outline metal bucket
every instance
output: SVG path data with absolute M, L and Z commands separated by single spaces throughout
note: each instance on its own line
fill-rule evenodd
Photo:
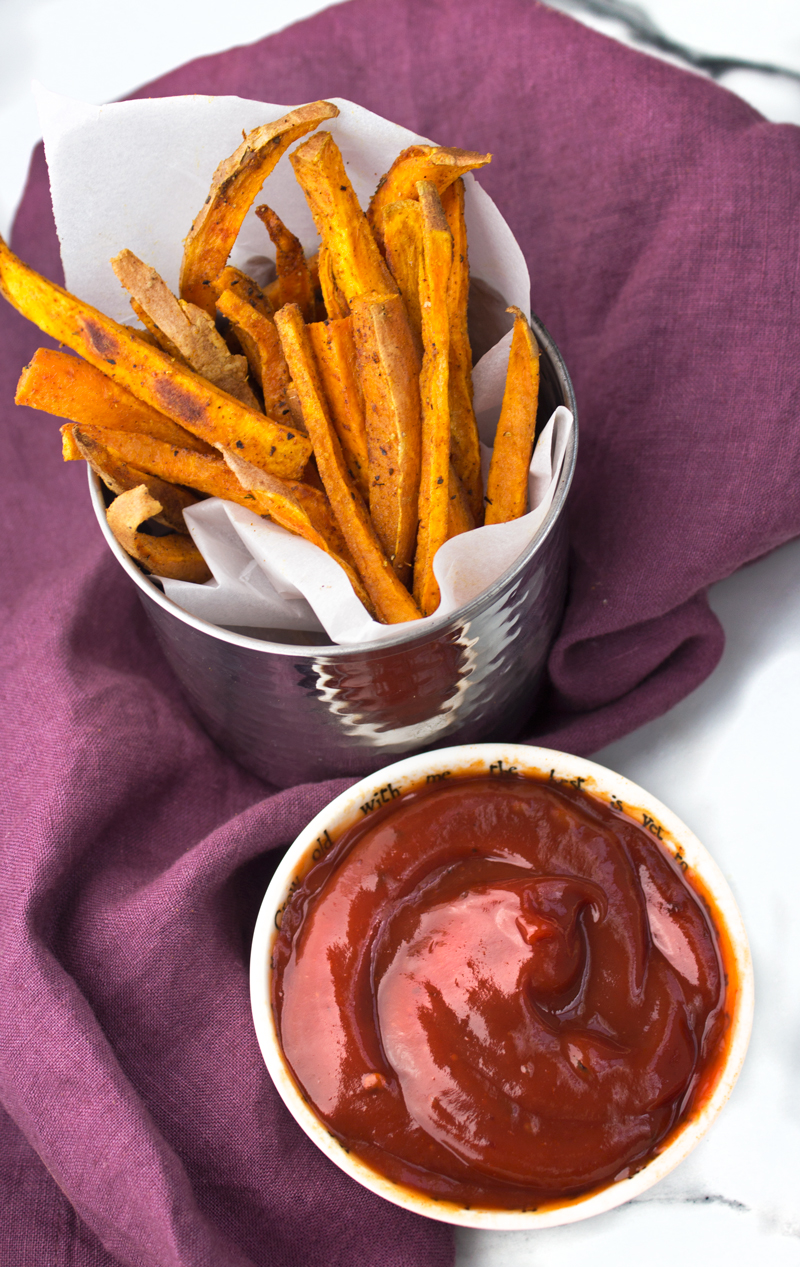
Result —
M 566 587 L 566 533 L 563 510 L 575 466 L 578 432 L 574 429 L 550 512 L 531 544 L 491 587 L 455 614 L 428 623 L 423 633 L 404 631 L 393 639 L 358 646 L 289 644 L 215 626 L 180 609 L 121 549 L 107 526 L 102 485 L 90 470 L 92 501 L 109 546 L 133 580 L 167 658 L 197 718 L 217 743 L 243 766 L 271 784 L 285 786 L 337 776 L 362 775 L 419 750 L 482 740 L 513 739 L 532 712 L 549 648 L 562 614 Z M 557 347 L 535 316 L 531 323 L 541 350 L 539 419 L 546 421 L 558 404 L 576 412 L 572 385 Z

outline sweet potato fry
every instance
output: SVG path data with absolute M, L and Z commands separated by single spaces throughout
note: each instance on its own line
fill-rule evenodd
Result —
M 188 362 L 174 342 L 161 330 L 142 304 L 131 296 L 130 305 L 135 315 L 145 328 L 144 332 L 135 331 L 136 333 L 147 338 L 154 345 L 160 348 L 180 364 L 188 366 Z
M 349 471 L 365 500 L 369 497 L 368 455 L 363 392 L 356 372 L 356 356 L 352 330 L 352 316 L 335 320 L 309 324 L 307 330 L 334 425 L 343 449 Z
M 329 417 L 311 346 L 299 308 L 288 304 L 276 314 L 276 322 L 289 368 L 301 399 L 319 470 L 333 510 L 364 584 L 372 600 L 379 620 L 390 623 L 420 618 L 420 611 L 398 578 L 384 552 L 362 499 L 348 472 L 340 443 Z
M 369 463 L 369 500 L 370 514 L 378 536 L 401 581 L 410 587 L 417 532 L 420 467 L 420 364 L 402 297 L 397 294 L 365 294 L 352 301 L 353 334 L 360 380 L 363 392 Z
M 197 503 L 198 499 L 186 490 L 137 469 L 112 452 L 96 438 L 86 433 L 76 424 L 68 424 L 61 428 L 65 460 L 85 459 L 110 490 L 118 494 L 141 485 L 145 486 L 151 495 L 162 507 L 161 512 L 154 517 L 166 526 L 183 533 L 187 531 L 183 515 L 184 509 Z
M 87 426 L 80 428 L 82 444 L 98 444 L 115 460 L 120 461 L 168 483 L 178 485 L 242 505 L 257 514 L 266 513 L 259 506 L 256 495 L 244 489 L 218 453 L 201 454 L 169 445 L 144 435 Z
M 392 203 L 403 200 L 417 198 L 417 182 L 424 181 L 432 183 L 440 194 L 455 180 L 466 172 L 480 168 L 491 161 L 491 155 L 457 149 L 422 145 L 409 147 L 399 155 L 388 172 L 383 176 L 370 203 L 367 218 L 380 248 L 384 246 L 383 225 L 384 210 Z
M 394 293 L 397 288 L 381 255 L 345 170 L 343 158 L 330 133 L 315 134 L 289 156 L 298 181 L 304 192 L 324 247 L 331 253 L 331 263 L 336 282 L 348 305 L 359 295 L 369 292 Z
M 318 273 L 320 290 L 323 297 L 323 305 L 325 309 L 325 317 L 330 320 L 336 320 L 343 319 L 349 315 L 349 307 L 343 294 L 336 282 L 333 270 L 331 251 L 323 245 L 320 249 L 318 255 L 319 272 Z
M 386 261 L 403 297 L 421 360 L 422 355 L 421 316 L 419 290 L 419 278 L 422 246 L 421 209 L 418 201 L 408 199 L 388 205 L 385 210 L 383 221 Z
M 256 214 L 265 226 L 276 249 L 276 263 L 277 279 L 280 289 L 280 302 L 274 305 L 276 308 L 290 302 L 297 303 L 306 321 L 313 321 L 316 314 L 316 307 L 313 282 L 300 241 L 284 224 L 278 215 L 267 205 L 256 207 Z
M 320 273 L 320 249 L 307 257 L 306 261 L 310 274 L 315 303 L 315 315 L 314 320 L 321 321 L 331 316 L 331 320 L 338 315 L 347 316 L 347 308 L 341 296 L 342 312 L 329 314 L 326 310 L 321 288 Z M 278 278 L 266 289 L 272 298 L 273 290 L 276 297 L 280 300 L 280 282 Z
M 442 203 L 453 238 L 453 261 L 448 288 L 448 309 L 450 317 L 449 396 L 451 431 L 451 461 L 461 481 L 476 523 L 482 524 L 484 510 L 479 435 L 472 403 L 472 353 L 469 339 L 467 319 L 469 283 L 466 224 L 464 210 L 464 181 L 461 177 L 448 186 L 442 196 Z
M 319 247 L 313 254 L 306 257 L 306 263 L 308 266 L 308 271 L 311 276 L 311 283 L 314 289 L 314 297 L 317 301 L 317 311 L 319 302 Z M 316 320 L 319 321 L 319 316 Z
M 152 322 L 156 339 L 161 331 L 169 344 L 177 348 L 181 356 L 192 369 L 252 409 L 258 410 L 258 403 L 247 382 L 248 366 L 245 358 L 231 353 L 207 312 L 174 296 L 156 270 L 144 263 L 131 251 L 124 250 L 110 261 L 117 278 Z
M 302 480 L 303 483 L 324 492 L 324 486 L 321 479 L 315 458 L 312 456 L 303 473 Z
M 290 378 L 273 318 L 269 316 L 240 291 L 230 288 L 221 293 L 217 302 L 217 312 L 230 323 L 248 359 L 251 369 L 263 392 L 265 413 L 277 420 L 288 422 L 285 394 Z
M 157 340 L 148 329 L 141 330 L 134 326 L 128 326 L 132 335 L 140 342 L 149 346 L 158 347 L 160 346 Z M 130 306 L 135 309 L 133 303 Z
M 297 481 L 283 481 L 262 471 L 263 479 L 252 475 L 259 469 L 246 462 L 236 466 L 237 452 L 220 445 L 221 454 L 201 455 L 177 449 L 146 437 L 94 428 L 81 428 L 81 443 L 101 445 L 111 459 L 134 466 L 151 476 L 238 504 L 258 515 L 265 515 L 297 534 L 305 537 L 330 553 L 342 554 L 347 562 L 346 551 L 336 550 L 342 542 L 335 529 L 331 533 L 331 512 L 324 494 Z M 235 472 L 248 472 L 247 483 L 240 480 Z
M 449 494 L 447 539 L 471 530 L 476 526 L 469 503 L 460 480 L 455 470 L 451 458 L 449 476 Z
M 137 531 L 145 520 L 155 518 L 161 513 L 162 507 L 143 485 L 124 492 L 113 501 L 107 512 L 107 520 L 116 539 L 126 552 L 143 565 L 149 572 L 169 578 L 201 583 L 210 579 L 211 573 L 201 554 L 189 537 L 181 535 L 156 537 Z
M 265 316 L 270 317 L 274 316 L 273 307 L 265 291 L 250 277 L 242 271 L 232 266 L 227 266 L 210 286 L 216 301 L 225 290 L 230 290 L 245 300 Z
M 214 320 L 202 309 L 181 299 L 180 305 L 189 327 L 187 334 L 188 350 L 186 358 L 191 368 L 225 392 L 255 411 L 260 411 L 260 405 L 248 382 L 248 364 L 244 356 L 232 354 L 222 336 L 217 332 Z
M 257 196 L 265 180 L 289 145 L 315 128 L 323 121 L 338 116 L 338 108 L 327 102 L 321 101 L 299 107 L 277 121 L 252 130 L 233 154 L 218 165 L 214 174 L 209 195 L 193 224 L 185 241 L 180 283 L 181 298 L 197 305 L 213 316 L 215 298 L 211 285 L 223 270 L 247 212 Z
M 302 403 L 296 387 L 294 383 L 290 381 L 287 386 L 285 394 L 285 399 L 295 425 L 304 435 L 308 434 L 304 418 Z
M 337 554 L 348 557 L 347 547 L 339 529 L 324 490 L 303 482 L 279 480 L 240 458 L 235 451 L 219 445 L 219 451 L 227 465 L 245 490 L 265 494 L 268 501 L 281 498 L 286 500 L 288 509 L 277 521 L 298 535 L 306 536 L 310 540 L 315 538 L 306 531 L 309 523 Z
M 197 375 L 175 363 L 159 349 L 149 346 L 129 330 L 40 276 L 21 262 L 0 238 L 0 291 L 14 307 L 48 334 L 67 345 L 150 406 L 205 440 L 239 446 L 241 455 L 277 475 L 297 479 L 308 460 L 312 448 L 307 438 L 248 408 Z
M 73 431 L 76 424 L 67 424 L 61 428 L 62 440 L 62 457 L 65 462 L 82 460 L 84 455 L 79 448 L 74 438 Z
M 414 596 L 424 615 L 431 615 L 439 605 L 440 595 L 432 567 L 435 553 L 447 538 L 450 477 L 450 424 L 448 394 L 449 366 L 449 319 L 447 309 L 447 289 L 452 260 L 453 242 L 438 192 L 431 182 L 419 181 L 418 190 L 422 211 L 423 245 L 423 267 L 421 271 L 421 302 L 424 355 L 420 383 L 422 418 L 421 474 L 419 492 L 419 526 L 414 567 Z
M 539 348 L 528 321 L 517 307 L 506 310 L 514 314 L 515 319 L 503 400 L 487 482 L 485 523 L 506 523 L 525 514 L 528 507 L 528 473 L 535 435 L 539 382 Z
M 171 444 L 204 452 L 213 452 L 210 446 L 144 403 L 92 365 L 66 353 L 41 347 L 21 374 L 15 398 L 16 404 L 25 405 L 77 423 L 102 426 L 120 430 L 140 431 Z
M 356 594 L 370 613 L 374 614 L 374 608 L 355 568 L 349 549 L 333 514 L 326 494 L 306 485 L 295 483 L 290 489 L 285 484 L 238 457 L 234 451 L 220 445 L 220 450 L 227 464 L 244 488 L 261 496 L 270 507 L 269 516 L 278 523 L 317 546 L 332 557 L 344 570 Z
M 315 292 L 319 289 L 319 249 L 307 257 L 307 264 Z

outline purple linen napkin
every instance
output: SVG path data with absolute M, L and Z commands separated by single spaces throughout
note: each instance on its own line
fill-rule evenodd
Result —
M 249 1017 L 245 963 L 255 913 L 277 854 L 342 784 L 327 783 L 274 794 L 218 751 L 188 713 L 129 582 L 105 548 L 89 507 L 83 470 L 61 462 L 54 421 L 11 404 L 20 368 L 44 339 L 3 304 L 0 373 L 3 589 L 3 856 L 0 865 L 0 1028 L 1 1262 L 6 1266 L 289 1267 L 312 1264 L 436 1267 L 453 1261 L 449 1229 L 405 1214 L 354 1186 L 305 1140 L 276 1097 L 260 1059 Z M 551 656 L 549 695 L 526 735 L 586 753 L 665 710 L 705 678 L 720 654 L 723 636 L 703 597 L 706 586 L 800 532 L 798 397 L 795 300 L 799 132 L 769 123 L 722 89 L 606 40 L 530 0 L 352 1 L 249 48 L 206 58 L 165 77 L 139 94 L 223 93 L 295 103 L 338 94 L 445 143 L 494 151 L 494 163 L 480 177 L 514 229 L 531 266 L 534 308 L 559 342 L 576 385 L 582 448 L 571 502 L 572 584 L 563 630 Z M 25 261 L 57 280 L 60 270 L 43 163 L 37 155 L 13 243 Z

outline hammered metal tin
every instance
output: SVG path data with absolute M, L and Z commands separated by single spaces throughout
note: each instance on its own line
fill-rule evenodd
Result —
M 399 633 L 396 639 L 355 647 L 332 645 L 310 646 L 275 642 L 214 626 L 183 611 L 122 551 L 107 526 L 102 488 L 90 471 L 93 506 L 110 547 L 135 584 L 165 654 L 201 724 L 226 752 L 259 777 L 280 787 L 329 777 L 362 775 L 418 750 L 493 739 L 513 740 L 532 711 L 548 653 L 562 613 L 566 587 L 566 531 L 563 511 L 575 464 L 578 438 L 575 426 L 549 516 L 528 548 L 489 589 L 455 614 L 430 623 L 422 634 Z M 543 325 L 531 318 L 541 350 L 540 423 L 561 403 L 576 414 L 573 390 L 561 356 Z

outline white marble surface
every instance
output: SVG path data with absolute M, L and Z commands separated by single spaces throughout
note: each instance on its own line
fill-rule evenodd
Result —
M 754 1037 L 743 1075 L 720 1121 L 689 1161 L 642 1199 L 588 1222 L 536 1234 L 458 1232 L 458 1267 L 573 1267 L 645 1260 L 649 1267 L 673 1267 L 676 1261 L 708 1267 L 776 1267 L 800 1263 L 800 921 L 795 917 L 800 889 L 800 832 L 796 793 L 800 704 L 800 540 L 714 587 L 711 598 L 729 639 L 724 659 L 707 683 L 668 714 L 597 756 L 653 792 L 683 817 L 722 864 L 741 906 L 754 952 L 757 995 Z M 193 56 L 248 42 L 328 6 L 318 0 L 243 0 L 226 8 L 223 24 L 217 0 L 138 0 L 134 9 L 118 0 L 0 0 L 0 232 L 7 233 L 39 130 L 29 86 L 34 77 L 53 90 L 94 102 L 112 99 Z M 757 7 L 734 0 L 646 0 L 648 14 L 667 36 L 697 50 L 800 68 L 800 6 L 796 0 L 762 0 Z M 774 120 L 800 122 L 800 82 L 733 70 L 722 79 Z M 577 11 L 578 0 L 553 0 L 611 35 L 630 39 L 624 22 Z
M 775 66 L 800 73 L 800 7 L 795 0 L 762 0 L 756 8 L 747 0 L 580 0 L 545 0 L 608 35 L 651 52 L 654 47 L 636 41 L 631 34 L 638 22 L 691 52 Z M 800 78 L 757 73 L 750 69 L 728 69 L 716 79 L 721 85 L 743 97 L 772 121 L 800 123 Z M 628 15 L 628 19 L 606 16 L 609 10 Z M 685 65 L 681 58 L 660 54 L 680 65 Z

